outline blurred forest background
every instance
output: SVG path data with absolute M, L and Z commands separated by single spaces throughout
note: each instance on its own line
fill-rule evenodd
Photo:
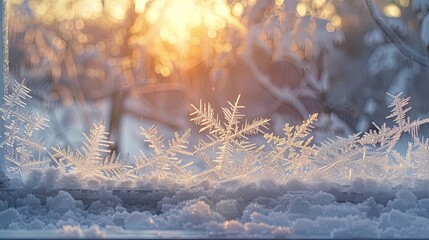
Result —
M 81 132 L 92 126 L 92 122 L 103 119 L 111 134 L 109 138 L 119 144 L 111 148 L 125 152 L 132 152 L 132 142 L 138 141 L 137 125 L 156 125 L 179 131 L 192 126 L 189 120 L 190 104 L 198 105 L 201 99 L 219 109 L 240 94 L 247 118 L 270 117 L 272 130 L 280 131 L 285 122 L 298 123 L 314 112 L 320 112 L 315 141 L 368 130 L 373 122 L 382 123 L 389 112 L 387 106 L 390 102 L 386 92 L 394 94 L 402 92 L 411 97 L 412 118 L 429 117 L 429 94 L 427 53 L 429 41 L 429 1 L 393 0 L 373 1 L 313 0 L 8 0 L 9 79 L 23 80 L 32 91 L 33 100 L 30 106 L 48 112 L 52 134 L 49 144 L 80 142 Z

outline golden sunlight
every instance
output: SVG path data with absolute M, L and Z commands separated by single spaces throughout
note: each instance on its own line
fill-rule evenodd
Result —
M 48 24 L 76 19 L 76 30 L 82 30 L 86 25 L 86 20 L 92 20 L 103 21 L 107 26 L 122 27 L 124 32 L 129 27 L 130 38 L 126 42 L 133 46 L 143 46 L 154 58 L 154 69 L 157 74 L 167 77 L 181 70 L 187 71 L 203 62 L 209 65 L 213 63 L 218 59 L 223 59 L 222 63 L 216 61 L 217 67 L 221 66 L 230 53 L 234 54 L 244 50 L 245 44 L 238 46 L 230 40 L 237 36 L 243 37 L 247 36 L 246 16 L 250 13 L 249 10 L 258 2 L 254 0 L 119 0 L 40 0 L 28 2 L 33 10 L 37 19 Z M 297 17 L 310 17 L 324 20 L 326 31 L 333 32 L 341 28 L 344 20 L 337 13 L 332 0 L 298 0 L 291 5 Z M 101 42 L 92 43 L 91 36 L 82 33 L 76 38 L 80 44 L 93 43 L 95 49 L 100 51 L 109 47 Z M 273 12 L 282 11 L 289 2 L 284 0 L 273 0 L 271 6 L 266 8 Z M 119 55 L 120 47 L 114 46 L 108 49 L 113 56 Z M 387 12 L 394 14 L 396 9 L 390 7 Z M 404 5 L 408 4 L 407 0 L 399 0 Z M 130 19 L 131 23 L 126 21 L 129 16 L 137 19 Z M 10 0 L 17 4 L 23 0 Z
M 325 27 L 328 32 L 333 32 L 341 28 L 342 24 L 342 19 L 336 12 L 334 5 L 331 0 L 299 0 L 296 5 L 296 12 L 298 16 L 303 17 L 308 15 L 314 17 L 326 20 L 327 22 Z
M 240 1 L 230 5 L 227 0 L 183 0 L 179 1 L 163 0 L 159 0 L 148 3 L 143 7 L 143 3 L 139 3 L 139 9 L 143 11 L 145 20 L 150 26 L 151 30 L 145 33 L 139 38 L 138 43 L 142 45 L 151 44 L 151 51 L 155 51 L 159 58 L 158 64 L 155 68 L 156 72 L 164 76 L 170 76 L 172 64 L 171 59 L 181 59 L 180 63 L 184 65 L 183 68 L 187 68 L 187 62 L 196 62 L 195 57 L 201 60 L 203 53 L 200 44 L 211 42 L 215 51 L 224 51 L 231 48 L 229 43 L 223 44 L 215 40 L 222 38 L 225 29 L 228 25 L 234 28 L 242 34 L 246 34 L 247 29 L 239 19 L 244 11 L 244 5 Z M 206 55 L 210 53 L 205 52 Z
M 164 0 L 159 0 L 152 3 L 145 15 L 145 19 L 149 24 L 156 25 L 159 29 L 159 34 L 162 40 L 171 44 L 181 45 L 189 41 L 195 32 L 205 29 L 207 36 L 213 38 L 217 36 L 217 32 L 223 30 L 226 26 L 228 22 L 233 22 L 235 26 L 241 30 L 245 31 L 245 27 L 240 24 L 237 24 L 237 20 L 234 21 L 234 16 L 241 15 L 243 12 L 243 8 L 242 4 L 235 4 L 232 11 L 226 0 L 205 0 L 207 1 L 195 0 L 172 1 Z

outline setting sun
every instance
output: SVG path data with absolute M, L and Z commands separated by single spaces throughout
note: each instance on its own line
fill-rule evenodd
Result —
M 148 23 L 156 26 L 159 31 L 159 36 L 161 40 L 172 44 L 180 45 L 191 40 L 191 37 L 202 30 L 205 30 L 205 36 L 199 36 L 214 38 L 217 36 L 217 32 L 225 28 L 227 24 L 232 24 L 241 31 L 245 30 L 244 26 L 237 24 L 234 16 L 240 15 L 242 11 L 239 6 L 234 6 L 234 11 L 232 16 L 231 8 L 226 0 L 212 0 L 206 1 L 194 0 L 172 1 L 158 0 L 160 1 L 155 1 L 147 7 L 147 11 L 145 15 L 145 19 Z
M 181 64 L 186 67 L 186 60 L 197 58 L 201 58 L 202 52 L 200 45 L 204 42 L 208 43 L 213 41 L 214 50 L 220 52 L 230 48 L 230 44 L 219 46 L 220 42 L 215 43 L 215 40 L 222 37 L 224 29 L 229 25 L 244 35 L 247 29 L 238 19 L 243 12 L 243 3 L 230 4 L 225 0 L 209 0 L 207 1 L 195 0 L 171 1 L 165 0 L 159 0 L 146 4 L 143 12 L 145 21 L 150 25 L 150 30 L 139 37 L 138 43 L 141 45 L 151 44 L 151 51 L 156 51 L 159 58 L 159 62 L 155 68 L 156 72 L 167 77 L 172 69 L 168 69 L 172 64 L 168 63 L 173 59 L 182 59 Z M 139 3 L 140 12 L 142 8 Z

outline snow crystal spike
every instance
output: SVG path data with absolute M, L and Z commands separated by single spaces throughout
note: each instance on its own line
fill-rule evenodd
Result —
M 45 145 L 46 141 L 42 137 L 36 138 L 35 133 L 48 127 L 48 120 L 45 114 L 40 114 L 25 110 L 27 98 L 31 98 L 30 93 L 30 89 L 25 86 L 25 79 L 20 83 L 14 80 L 9 91 L 4 94 L 4 103 L 0 108 L 1 116 L 4 122 L 5 129 L 4 136 L 0 141 L 0 145 L 5 151 L 6 167 L 9 174 L 13 175 L 17 174 L 25 179 L 31 170 L 42 168 L 48 165 L 50 161 L 45 158 L 47 154 Z
M 418 129 L 420 125 L 429 123 L 429 118 L 411 121 L 406 115 L 412 108 L 407 106 L 410 98 L 401 98 L 402 93 L 395 95 L 387 93 L 393 100 L 390 105 L 391 113 L 385 118 L 391 118 L 395 121 L 395 126 L 389 127 L 384 123 L 381 127 L 374 123 L 376 130 L 370 130 L 360 137 L 358 133 L 346 138 L 338 138 L 334 140 L 325 141 L 318 150 L 316 165 L 316 173 L 329 179 L 333 178 L 338 181 L 350 180 L 357 177 L 368 178 L 372 178 L 382 182 L 386 179 L 393 181 L 397 181 L 403 179 L 411 173 L 421 177 L 417 172 L 423 172 L 419 169 L 428 169 L 427 164 L 420 160 L 412 161 L 411 159 L 417 159 L 427 152 L 423 145 L 418 144 Z M 417 148 L 410 144 L 404 157 L 395 149 L 400 139 L 404 133 L 409 133 L 416 143 Z
M 275 175 L 284 180 L 290 179 L 294 177 L 303 177 L 313 168 L 312 163 L 316 153 L 316 149 L 311 145 L 312 137 L 309 135 L 314 127 L 313 124 L 317 119 L 318 114 L 313 114 L 306 120 L 304 120 L 302 124 L 297 126 L 290 126 L 286 123 L 283 129 L 285 137 L 276 136 L 272 133 L 263 135 L 268 143 L 273 142 L 273 145 L 270 145 L 272 150 L 268 154 L 268 166 L 265 166 L 270 175 L 274 173 Z
M 239 104 L 240 94 L 234 103 L 228 102 L 229 108 L 222 108 L 225 122 L 221 123 L 218 116 L 214 114 L 214 110 L 210 104 L 204 104 L 200 102 L 200 108 L 193 106 L 195 111 L 191 114 L 193 123 L 201 126 L 199 132 L 207 132 L 207 137 L 209 141 L 200 140 L 198 145 L 195 148 L 194 154 L 199 154 L 210 169 L 204 171 L 204 178 L 213 177 L 217 180 L 221 180 L 240 175 L 245 176 L 248 171 L 249 166 L 244 162 L 239 162 L 244 156 L 257 156 L 262 148 L 249 148 L 248 136 L 260 133 L 264 133 L 262 129 L 267 127 L 269 120 L 263 118 L 254 120 L 250 123 L 246 122 L 240 126 L 240 120 L 246 116 L 238 111 L 244 107 Z M 209 157 L 209 152 L 214 153 L 216 157 L 213 159 Z M 260 159 L 258 159 L 250 162 L 255 165 Z M 234 159 L 235 156 L 239 159 Z
M 378 131 L 371 130 L 365 134 L 359 141 L 362 144 L 370 144 L 374 146 L 379 143 L 382 146 L 387 146 L 386 154 L 392 151 L 397 144 L 403 133 L 409 133 L 413 138 L 417 137 L 417 133 L 419 126 L 424 124 L 429 123 L 429 118 L 418 120 L 412 121 L 406 117 L 406 113 L 410 111 L 412 107 L 407 107 L 410 97 L 405 98 L 401 98 L 402 92 L 396 95 L 386 93 L 393 99 L 391 104 L 389 106 L 391 109 L 391 114 L 386 117 L 386 119 L 393 118 L 396 125 L 392 127 L 387 127 L 384 123 L 381 128 L 376 125 Z
M 108 132 L 105 131 L 105 127 L 102 122 L 94 123 L 89 136 L 85 133 L 83 133 L 84 138 L 83 145 L 80 150 L 73 151 L 69 145 L 64 151 L 59 145 L 56 147 L 52 147 L 53 152 L 52 157 L 63 172 L 69 172 L 79 174 L 85 178 L 98 178 L 102 177 L 124 179 L 129 172 L 131 166 L 127 164 L 115 153 L 105 155 L 111 151 L 108 148 L 113 142 L 107 140 L 108 138 Z
M 188 139 L 190 136 L 190 129 L 188 129 L 181 135 L 174 133 L 175 137 L 168 142 L 168 147 L 166 148 L 164 144 L 164 138 L 158 134 L 158 130 L 154 125 L 151 128 L 147 130 L 140 126 L 141 134 L 145 139 L 144 141 L 149 143 L 149 147 L 155 152 L 149 156 L 145 154 L 141 149 L 139 154 L 141 155 L 135 156 L 135 163 L 134 167 L 131 171 L 132 174 L 137 177 L 150 176 L 154 176 L 160 179 L 165 178 L 171 179 L 175 181 L 182 182 L 188 181 L 190 173 L 186 168 L 193 164 L 192 163 L 182 164 L 182 161 L 176 156 L 189 155 L 193 155 L 187 150 Z

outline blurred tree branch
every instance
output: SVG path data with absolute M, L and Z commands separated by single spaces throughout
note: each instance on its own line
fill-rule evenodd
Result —
M 429 61 L 428 57 L 421 54 L 417 52 L 406 44 L 388 25 L 386 21 L 382 15 L 375 1 L 376 0 L 366 0 L 367 5 L 370 13 L 373 19 L 383 32 L 394 44 L 403 55 L 420 64 L 426 67 L 429 67 Z

